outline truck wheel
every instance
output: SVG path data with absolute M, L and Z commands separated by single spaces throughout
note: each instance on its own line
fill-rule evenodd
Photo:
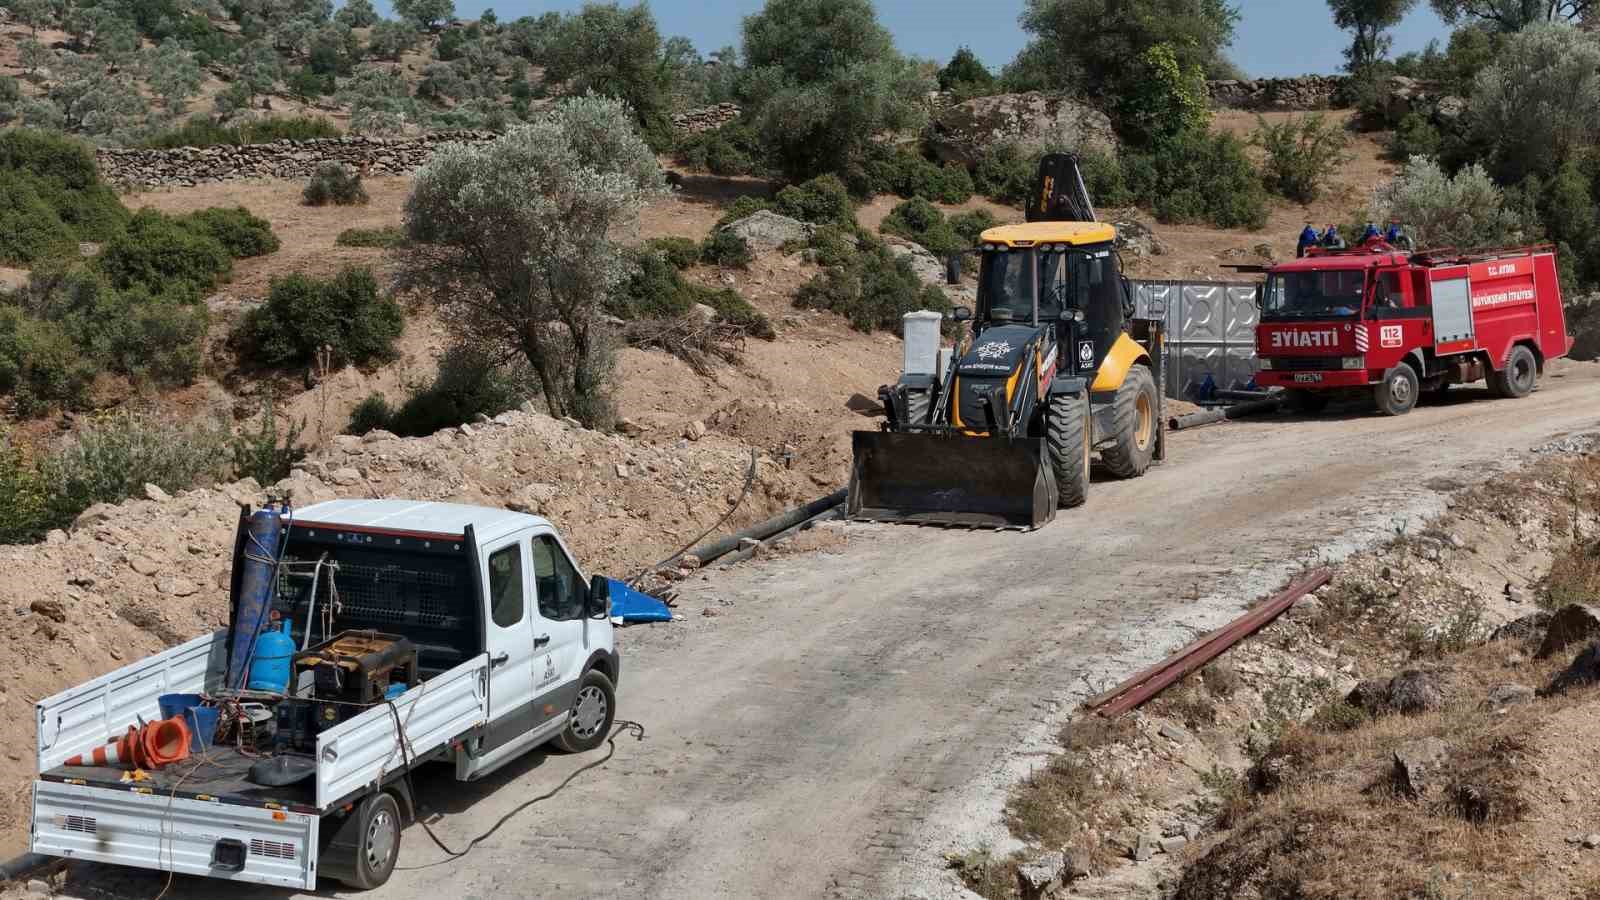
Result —
M 1149 468 L 1154 455 L 1159 428 L 1164 424 L 1157 421 L 1158 398 L 1154 380 L 1149 370 L 1142 366 L 1133 366 L 1118 389 L 1114 402 L 1114 444 L 1101 451 L 1102 464 L 1117 478 L 1130 478 L 1140 476 Z
M 589 669 L 580 681 L 578 691 L 565 728 L 554 742 L 558 748 L 568 753 L 586 752 L 599 746 L 609 736 L 615 713 L 615 693 L 611 682 L 604 674 L 594 669 Z
M 1538 373 L 1537 361 L 1531 350 L 1523 344 L 1513 347 L 1504 369 L 1490 373 L 1488 380 L 1491 391 L 1496 397 L 1511 398 L 1521 398 L 1531 393 L 1536 386 Z
M 1409 365 L 1401 363 L 1389 370 L 1382 381 L 1374 390 L 1376 404 L 1379 411 L 1386 415 L 1395 416 L 1403 415 L 1411 411 L 1416 405 L 1419 394 L 1419 380 L 1417 374 Z
M 1058 504 L 1061 509 L 1082 505 L 1086 500 L 1090 477 L 1090 438 L 1088 394 L 1057 394 L 1050 398 L 1046 439 L 1050 461 L 1058 487 Z
M 372 890 L 384 885 L 391 875 L 397 861 L 401 835 L 401 816 L 399 806 L 392 794 L 380 792 L 368 796 L 341 824 L 333 843 L 344 849 L 339 858 L 327 860 L 323 867 L 324 874 L 329 874 L 351 887 L 360 890 Z
M 1329 396 L 1325 392 L 1302 389 L 1290 389 L 1285 392 L 1285 406 L 1293 413 L 1310 415 L 1322 412 L 1329 403 Z

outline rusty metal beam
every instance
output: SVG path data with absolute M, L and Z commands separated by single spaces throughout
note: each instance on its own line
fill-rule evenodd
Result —
M 1086 701 L 1084 707 L 1109 718 L 1118 716 L 1144 703 L 1171 685 L 1204 665 L 1275 619 L 1302 597 L 1331 580 L 1331 571 L 1317 568 L 1295 580 L 1281 592 L 1228 624 L 1211 632 L 1128 679 L 1112 689 Z

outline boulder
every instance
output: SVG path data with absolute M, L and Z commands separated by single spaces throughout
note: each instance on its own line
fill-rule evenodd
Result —
M 1169 248 L 1157 238 L 1150 226 L 1132 217 L 1126 216 L 1115 219 L 1112 223 L 1117 233 L 1115 244 L 1117 250 L 1126 256 L 1136 259 L 1164 255 L 1169 252 Z
M 1600 641 L 1591 644 L 1576 656 L 1571 664 L 1554 678 L 1545 691 L 1546 695 L 1560 693 L 1570 688 L 1594 683 L 1600 680 Z
M 1491 708 L 1501 708 L 1531 700 L 1535 695 L 1534 690 L 1528 686 L 1513 682 L 1496 683 L 1488 689 L 1484 705 Z
M 1387 711 L 1389 681 L 1382 679 L 1368 679 L 1360 682 L 1345 696 L 1345 702 L 1371 714 L 1380 714 Z
M 744 239 L 753 251 L 774 250 L 788 243 L 808 240 L 815 231 L 815 226 L 768 210 L 763 210 L 729 224 L 724 229 Z
M 1541 610 L 1505 623 L 1499 626 L 1491 633 L 1490 641 L 1511 640 L 1531 641 L 1544 633 L 1549 627 L 1553 614 L 1549 611 Z
M 1050 896 L 1062 884 L 1065 867 L 1064 853 L 1052 852 L 1039 857 L 1018 867 L 1017 874 L 1019 893 L 1024 900 L 1041 900 Z
M 894 236 L 884 236 L 884 240 L 891 254 L 897 257 L 904 257 L 908 259 L 914 272 L 924 283 L 941 287 L 945 285 L 945 266 L 929 251 L 917 243 Z
M 1420 670 L 1407 670 L 1395 676 L 1389 683 L 1387 689 L 1387 705 L 1393 710 L 1404 713 L 1418 713 L 1439 708 L 1445 701 L 1445 687 L 1437 673 Z
M 1551 619 L 1540 647 L 1536 655 L 1542 659 L 1562 651 L 1575 644 L 1593 640 L 1600 636 L 1600 607 L 1583 604 L 1570 604 L 1555 613 Z
M 1059 94 L 1036 92 L 978 97 L 950 107 L 936 117 L 930 127 L 929 144 L 941 161 L 973 166 L 993 147 L 1010 143 L 1025 151 L 1037 151 L 1063 147 L 1114 154 L 1118 145 L 1109 119 L 1104 113 L 1081 101 Z
M 1397 791 L 1413 798 L 1421 798 L 1439 785 L 1442 765 L 1449 750 L 1442 740 L 1430 737 L 1406 743 L 1393 752 L 1393 779 Z

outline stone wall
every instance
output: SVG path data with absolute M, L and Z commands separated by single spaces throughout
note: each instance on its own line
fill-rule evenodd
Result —
M 675 130 L 689 134 L 695 134 L 717 129 L 737 118 L 742 110 L 737 104 L 726 102 L 701 109 L 688 111 L 673 115 L 670 120 Z
M 134 186 L 188 185 L 251 178 L 306 178 L 323 162 L 340 162 L 369 175 L 393 175 L 410 173 L 425 163 L 436 148 L 446 143 L 488 141 L 498 136 L 491 131 L 450 131 L 409 138 L 348 137 L 297 141 L 282 140 L 264 144 L 152 150 L 103 148 L 96 150 L 101 176 L 112 183 Z
M 1346 76 L 1330 76 L 1309 75 L 1293 78 L 1212 81 L 1208 83 L 1212 107 L 1256 111 L 1308 111 L 1344 108 L 1350 105 L 1348 90 L 1350 79 Z

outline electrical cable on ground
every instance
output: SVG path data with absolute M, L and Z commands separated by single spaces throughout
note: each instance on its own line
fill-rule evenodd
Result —
M 642 570 L 628 582 L 629 586 L 637 588 L 647 574 L 677 560 L 707 536 L 722 526 L 740 507 L 751 489 L 757 470 L 757 451 L 752 447 L 750 462 L 745 481 L 739 497 L 732 507 L 716 522 L 673 554 L 657 563 Z
M 644 724 L 629 720 L 617 719 L 613 721 L 614 730 L 607 738 L 608 750 L 604 756 L 575 770 L 549 791 L 525 801 L 506 813 L 486 831 L 470 840 L 462 850 L 458 851 L 451 848 L 438 837 L 425 820 L 418 816 L 416 820 L 434 844 L 454 861 L 466 855 L 479 844 L 492 836 L 510 820 L 533 805 L 553 797 L 580 775 L 609 761 L 616 752 L 615 738 L 625 731 L 633 734 L 637 742 L 645 739 Z M 410 757 L 397 709 L 393 701 L 385 701 L 393 719 L 406 771 L 404 776 L 414 803 L 418 795 L 412 782 Z

